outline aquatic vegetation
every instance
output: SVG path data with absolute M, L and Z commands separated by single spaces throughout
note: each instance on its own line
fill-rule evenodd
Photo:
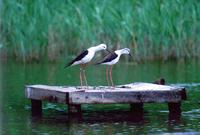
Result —
M 41 57 L 48 56 L 49 61 L 58 60 L 61 56 L 70 55 L 78 52 L 84 48 L 104 42 L 110 46 L 110 48 L 128 47 L 132 49 L 134 58 L 138 61 L 148 59 L 160 59 L 165 60 L 173 58 L 177 59 L 182 58 L 186 58 L 199 57 L 200 49 L 199 42 L 200 44 L 200 15 L 199 17 L 200 11 L 200 1 L 196 0 L 189 1 L 185 0 L 166 0 L 168 1 L 160 0 L 139 0 L 94 0 L 43 0 L 27 1 L 11 0 L 13 1 L 3 0 L 0 4 L 1 15 L 0 26 L 1 33 L 0 37 L 0 41 L 3 46 L 0 49 L 10 57 L 25 61 L 30 60 L 39 60 Z

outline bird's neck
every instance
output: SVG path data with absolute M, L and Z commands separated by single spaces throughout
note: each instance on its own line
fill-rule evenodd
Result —
M 122 52 L 121 50 L 118 50 L 114 52 L 116 53 L 116 54 L 120 56 L 121 56 Z

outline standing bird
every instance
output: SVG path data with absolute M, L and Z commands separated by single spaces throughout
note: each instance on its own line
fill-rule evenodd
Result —
M 130 53 L 130 49 L 126 48 L 122 48 L 124 49 L 117 50 L 111 53 L 106 56 L 105 57 L 103 60 L 95 64 L 102 64 L 107 65 L 106 70 L 106 77 L 108 85 L 109 87 L 110 83 L 111 81 L 111 86 L 114 87 L 114 84 L 112 78 L 112 69 L 113 65 L 117 63 L 119 60 L 121 55 L 124 54 L 129 54 L 131 57 Z
M 83 78 L 85 82 L 86 87 L 87 86 L 87 82 L 85 74 L 85 68 L 87 64 L 91 61 L 94 56 L 96 52 L 103 50 L 106 50 L 107 48 L 106 44 L 100 44 L 100 45 L 88 48 L 88 49 L 84 51 L 80 54 L 77 57 L 67 64 L 66 64 L 65 68 L 66 67 L 77 65 L 80 65 L 80 83 L 82 88 L 83 84 Z

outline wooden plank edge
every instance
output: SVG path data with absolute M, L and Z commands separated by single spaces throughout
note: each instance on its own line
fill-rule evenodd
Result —
M 42 89 L 31 87 L 27 86 L 29 87 L 25 87 L 25 97 L 32 100 L 38 100 L 51 102 L 56 103 L 65 103 L 65 100 L 67 99 L 62 99 L 62 97 L 60 97 L 56 94 L 42 95 L 38 95 L 38 98 L 36 95 L 35 97 L 31 94 L 35 93 L 34 89 L 38 89 L 36 91 L 40 93 L 40 92 L 44 91 L 42 92 L 48 93 L 48 91 L 51 93 L 57 93 L 65 95 L 64 94 L 66 93 L 58 91 L 54 91 L 43 89 Z M 31 92 L 34 91 L 33 93 Z

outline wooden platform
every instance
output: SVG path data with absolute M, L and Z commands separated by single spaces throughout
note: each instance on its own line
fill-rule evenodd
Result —
M 130 104 L 132 110 L 139 112 L 143 110 L 143 103 L 168 103 L 169 111 L 172 113 L 181 113 L 181 108 L 180 108 L 182 100 L 186 100 L 186 93 L 185 88 L 181 87 L 177 87 L 164 85 L 160 85 L 148 83 L 132 83 L 125 85 L 117 86 L 115 89 L 104 86 L 92 87 L 91 86 L 87 89 L 80 89 L 80 87 L 51 86 L 43 85 L 30 85 L 26 86 L 25 90 L 25 94 L 26 98 L 31 99 L 32 114 L 37 115 L 42 113 L 42 101 L 44 101 L 67 104 L 68 106 L 69 113 L 77 113 L 81 112 L 81 104 L 104 104 L 123 103 Z

